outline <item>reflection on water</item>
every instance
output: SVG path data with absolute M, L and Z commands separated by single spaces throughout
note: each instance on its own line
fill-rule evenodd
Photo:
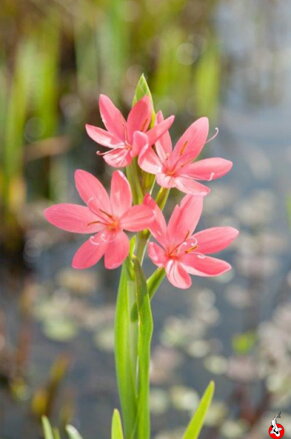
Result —
M 165 282 L 154 301 L 154 311 L 156 331 L 153 348 L 152 385 L 153 437 L 160 439 L 180 438 L 179 427 L 185 425 L 208 381 L 214 377 L 217 385 L 215 400 L 207 420 L 208 429 L 203 432 L 205 438 L 256 438 L 265 433 L 274 410 L 283 409 L 284 425 L 288 425 L 287 411 L 290 405 L 291 364 L 289 335 L 291 316 L 291 306 L 288 294 L 291 282 L 288 218 L 286 201 L 290 195 L 290 165 L 291 159 L 290 128 L 291 98 L 289 78 L 291 73 L 291 33 L 290 28 L 291 8 L 287 1 L 256 0 L 219 1 L 214 17 L 213 30 L 217 35 L 223 64 L 222 91 L 219 112 L 220 136 L 206 147 L 210 155 L 220 155 L 234 161 L 234 169 L 223 180 L 211 184 L 213 191 L 205 201 L 205 214 L 199 228 L 230 224 L 241 229 L 241 236 L 225 257 L 235 266 L 232 272 L 217 280 L 197 279 L 189 291 L 178 291 Z M 99 265 L 97 269 L 77 273 L 68 268 L 77 243 L 70 237 L 44 224 L 40 228 L 38 216 L 37 225 L 31 234 L 27 249 L 35 270 L 30 286 L 33 291 L 31 308 L 36 320 L 30 320 L 33 337 L 29 344 L 29 389 L 19 399 L 29 400 L 31 393 L 46 386 L 53 359 L 65 352 L 72 359 L 66 378 L 59 386 L 53 416 L 64 419 L 74 413 L 72 421 L 87 439 L 108 437 L 112 408 L 118 404 L 114 374 L 113 347 L 113 325 L 115 292 L 118 280 L 118 271 L 107 272 Z M 7 392 L 1 390 L 1 439 L 18 439 L 24 431 L 29 439 L 38 438 L 31 410 L 13 401 Z M 15 340 L 15 322 L 20 320 L 14 301 L 3 295 L 1 301 L 7 317 L 7 326 L 12 335 L 11 345 Z M 153 269 L 147 260 L 147 271 Z M 286 437 L 291 437 L 287 427 Z

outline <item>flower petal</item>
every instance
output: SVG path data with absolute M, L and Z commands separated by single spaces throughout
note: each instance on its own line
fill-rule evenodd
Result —
M 176 187 L 176 178 L 172 176 L 170 176 L 162 172 L 156 174 L 156 182 L 161 186 L 165 188 L 171 188 Z
M 134 232 L 143 230 L 149 228 L 154 219 L 153 212 L 150 208 L 144 205 L 137 205 L 130 208 L 124 215 L 121 220 L 121 227 L 129 231 Z
M 174 120 L 174 116 L 171 116 L 156 125 L 152 128 L 146 133 L 148 137 L 150 146 L 154 144 L 162 135 L 168 131 L 172 124 Z
M 226 248 L 238 235 L 239 231 L 232 227 L 212 227 L 214 228 L 209 228 L 201 231 L 193 235 L 192 238 L 196 238 L 198 247 L 198 252 L 209 254 L 217 252 L 222 250 Z
M 153 263 L 154 264 L 159 267 L 164 267 L 166 266 L 167 258 L 165 254 L 165 251 L 157 244 L 153 242 L 150 242 L 148 245 L 148 253 L 149 257 Z
M 181 156 L 181 157 L 185 154 L 190 154 L 193 160 L 199 155 L 205 144 L 207 139 L 209 128 L 208 118 L 202 117 L 196 121 L 192 124 L 190 126 L 181 137 L 178 141 L 174 149 L 175 156 Z
M 182 266 L 178 261 L 170 260 L 166 266 L 166 271 L 167 277 L 170 283 L 176 287 L 182 289 L 186 289 L 190 287 L 192 283 L 191 278 L 184 268 Z
M 170 135 L 168 129 L 158 140 L 155 144 L 158 156 L 162 162 L 166 160 L 168 156 L 172 153 L 172 143 Z M 164 119 L 163 115 L 161 111 L 158 111 L 156 119 L 157 123 L 161 123 Z
M 187 165 L 183 168 L 183 176 L 185 175 L 197 179 L 202 180 L 206 180 L 210 181 L 221 177 L 227 173 L 232 168 L 233 164 L 231 161 L 222 158 L 216 157 L 215 158 L 211 158 L 200 160 L 194 163 Z
M 86 131 L 90 138 L 101 145 L 111 148 L 116 148 L 114 147 L 120 146 L 124 144 L 124 142 L 110 132 L 106 131 L 101 128 L 92 125 L 86 124 Z
M 126 122 L 123 116 L 110 99 L 110 98 L 105 95 L 101 94 L 99 98 L 99 107 L 102 120 L 108 131 L 110 132 L 122 140 L 125 140 Z
M 150 208 L 154 214 L 154 218 L 150 225 L 150 230 L 155 239 L 164 247 L 168 246 L 167 245 L 167 227 L 165 219 L 163 214 L 161 210 L 156 203 L 152 198 L 150 195 L 146 195 L 144 199 L 144 204 Z
M 124 174 L 120 171 L 114 171 L 111 181 L 110 198 L 112 213 L 119 218 L 126 212 L 129 210 L 132 204 L 132 195 L 130 186 L 128 181 Z
M 108 212 L 110 212 L 110 204 L 108 195 L 104 187 L 101 183 L 95 176 L 88 172 L 83 170 L 75 170 L 75 184 L 78 192 L 82 200 L 89 206 L 92 211 L 98 215 L 99 208 Z
M 149 146 L 148 146 L 143 149 L 139 155 L 138 159 L 138 163 L 141 168 L 145 171 L 152 174 L 156 174 L 162 171 L 162 165 L 160 160 L 156 153 L 154 152 L 153 147 Z
M 201 254 L 194 253 L 185 254 L 182 258 L 183 265 L 189 273 L 199 276 L 205 276 L 209 277 L 216 276 L 223 274 L 231 269 L 231 265 L 225 261 L 220 259 L 215 258 Z
M 195 195 L 205 196 L 206 195 L 211 191 L 211 189 L 204 185 L 188 177 L 179 176 L 175 178 L 175 186 L 181 191 L 188 194 Z
M 145 132 L 150 124 L 152 115 L 152 105 L 149 96 L 146 95 L 136 103 L 132 108 L 129 113 L 127 121 L 127 129 L 128 141 L 132 143 L 134 131 L 141 131 Z
M 122 231 L 116 235 L 113 241 L 109 243 L 107 248 L 105 252 L 105 258 L 104 262 L 107 269 L 112 269 L 116 268 L 122 264 L 128 255 L 129 251 L 129 241 L 127 235 Z
M 105 162 L 111 166 L 117 168 L 121 168 L 125 167 L 130 164 L 132 160 L 132 156 L 130 150 L 129 150 L 125 148 L 117 148 L 111 151 L 110 151 L 103 156 Z
M 140 153 L 143 149 L 147 147 L 148 143 L 148 139 L 145 133 L 138 131 L 137 131 L 133 134 L 132 151 L 132 156 L 134 157 L 140 154 Z
M 104 227 L 99 223 L 95 224 L 98 219 L 86 206 L 80 206 L 80 205 L 64 203 L 65 204 L 57 204 L 45 209 L 44 214 L 45 218 L 52 224 L 57 227 L 63 230 L 75 233 L 95 233 Z
M 92 237 L 83 243 L 81 247 L 78 249 L 73 258 L 72 263 L 72 267 L 78 269 L 85 269 L 90 267 L 96 264 L 103 256 L 108 244 L 103 241 L 98 242 L 95 235 L 95 237 Z
M 182 200 L 180 204 L 175 207 L 173 212 L 168 223 L 168 227 L 167 229 L 169 242 L 178 244 L 186 240 L 192 233 L 195 228 L 200 218 L 202 212 L 203 206 L 203 197 L 197 196 L 186 195 Z

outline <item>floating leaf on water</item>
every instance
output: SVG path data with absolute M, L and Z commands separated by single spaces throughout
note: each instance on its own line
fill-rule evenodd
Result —
M 68 268 L 60 271 L 57 276 L 57 282 L 61 288 L 65 288 L 74 293 L 82 295 L 87 294 L 94 291 L 96 288 L 97 283 L 97 279 L 96 272 L 84 271 L 79 271 Z
M 210 350 L 210 344 L 204 340 L 195 340 L 188 346 L 186 350 L 188 354 L 192 356 L 192 357 L 201 358 L 208 354 Z
M 228 361 L 225 357 L 216 355 L 211 355 L 213 356 L 209 356 L 204 360 L 204 364 L 206 369 L 214 374 L 218 375 L 225 374 L 227 370 L 228 365 Z
M 205 420 L 205 425 L 212 427 L 214 427 L 220 425 L 222 421 L 226 416 L 228 412 L 228 409 L 225 403 L 220 401 L 213 401 L 210 406 L 207 413 Z
M 256 333 L 253 331 L 247 331 L 247 332 L 236 334 L 232 337 L 232 346 L 235 353 L 240 354 L 245 354 L 249 353 L 256 343 L 257 337 Z
M 45 321 L 43 325 L 43 331 L 46 336 L 51 339 L 61 342 L 65 342 L 70 340 L 76 336 L 78 332 L 78 326 L 72 321 L 64 319 L 60 320 L 56 319 L 57 320 Z
M 240 420 L 226 420 L 223 424 L 221 430 L 222 433 L 225 438 L 230 439 L 237 439 L 242 438 L 245 433 L 246 433 L 248 426 L 246 423 Z
M 170 396 L 174 407 L 179 410 L 183 410 L 188 411 L 190 410 L 191 414 L 195 411 L 199 403 L 199 397 L 198 393 L 190 388 L 182 386 L 173 386 L 170 391 Z
M 101 329 L 101 328 L 95 333 L 94 338 L 95 345 L 100 349 L 108 352 L 112 352 L 114 349 L 114 330 L 113 325 L 110 327 L 105 328 Z
M 152 413 L 156 415 L 161 414 L 166 412 L 169 406 L 169 399 L 168 394 L 165 390 L 156 388 L 151 389 L 150 400 L 150 406 Z

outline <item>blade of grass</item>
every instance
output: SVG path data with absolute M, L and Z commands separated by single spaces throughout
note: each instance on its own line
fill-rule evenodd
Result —
M 69 439 L 82 439 L 81 435 L 79 433 L 75 427 L 71 425 L 67 425 L 66 427 L 66 431 L 69 437 Z
M 121 420 L 119 412 L 116 408 L 113 413 L 112 420 L 111 439 L 122 439 L 124 438 L 123 433 Z
M 203 426 L 204 420 L 208 409 L 211 403 L 213 396 L 215 388 L 214 382 L 212 380 L 205 391 L 197 409 L 190 422 L 183 436 L 183 439 L 197 439 Z
M 151 343 L 153 328 L 153 322 L 150 301 L 148 293 L 146 280 L 138 259 L 134 256 L 133 260 L 135 273 L 136 291 L 136 298 L 138 318 L 138 397 L 137 402 L 138 406 L 137 413 L 137 435 L 139 438 L 148 439 L 150 436 L 150 420 L 149 397 L 150 382 L 149 378 Z

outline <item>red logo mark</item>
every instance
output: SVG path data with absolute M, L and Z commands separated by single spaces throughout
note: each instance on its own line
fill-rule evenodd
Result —
M 279 439 L 283 437 L 285 432 L 283 425 L 277 423 L 277 418 L 280 418 L 281 412 L 272 420 L 272 421 L 268 431 L 269 432 L 269 436 L 274 439 Z

